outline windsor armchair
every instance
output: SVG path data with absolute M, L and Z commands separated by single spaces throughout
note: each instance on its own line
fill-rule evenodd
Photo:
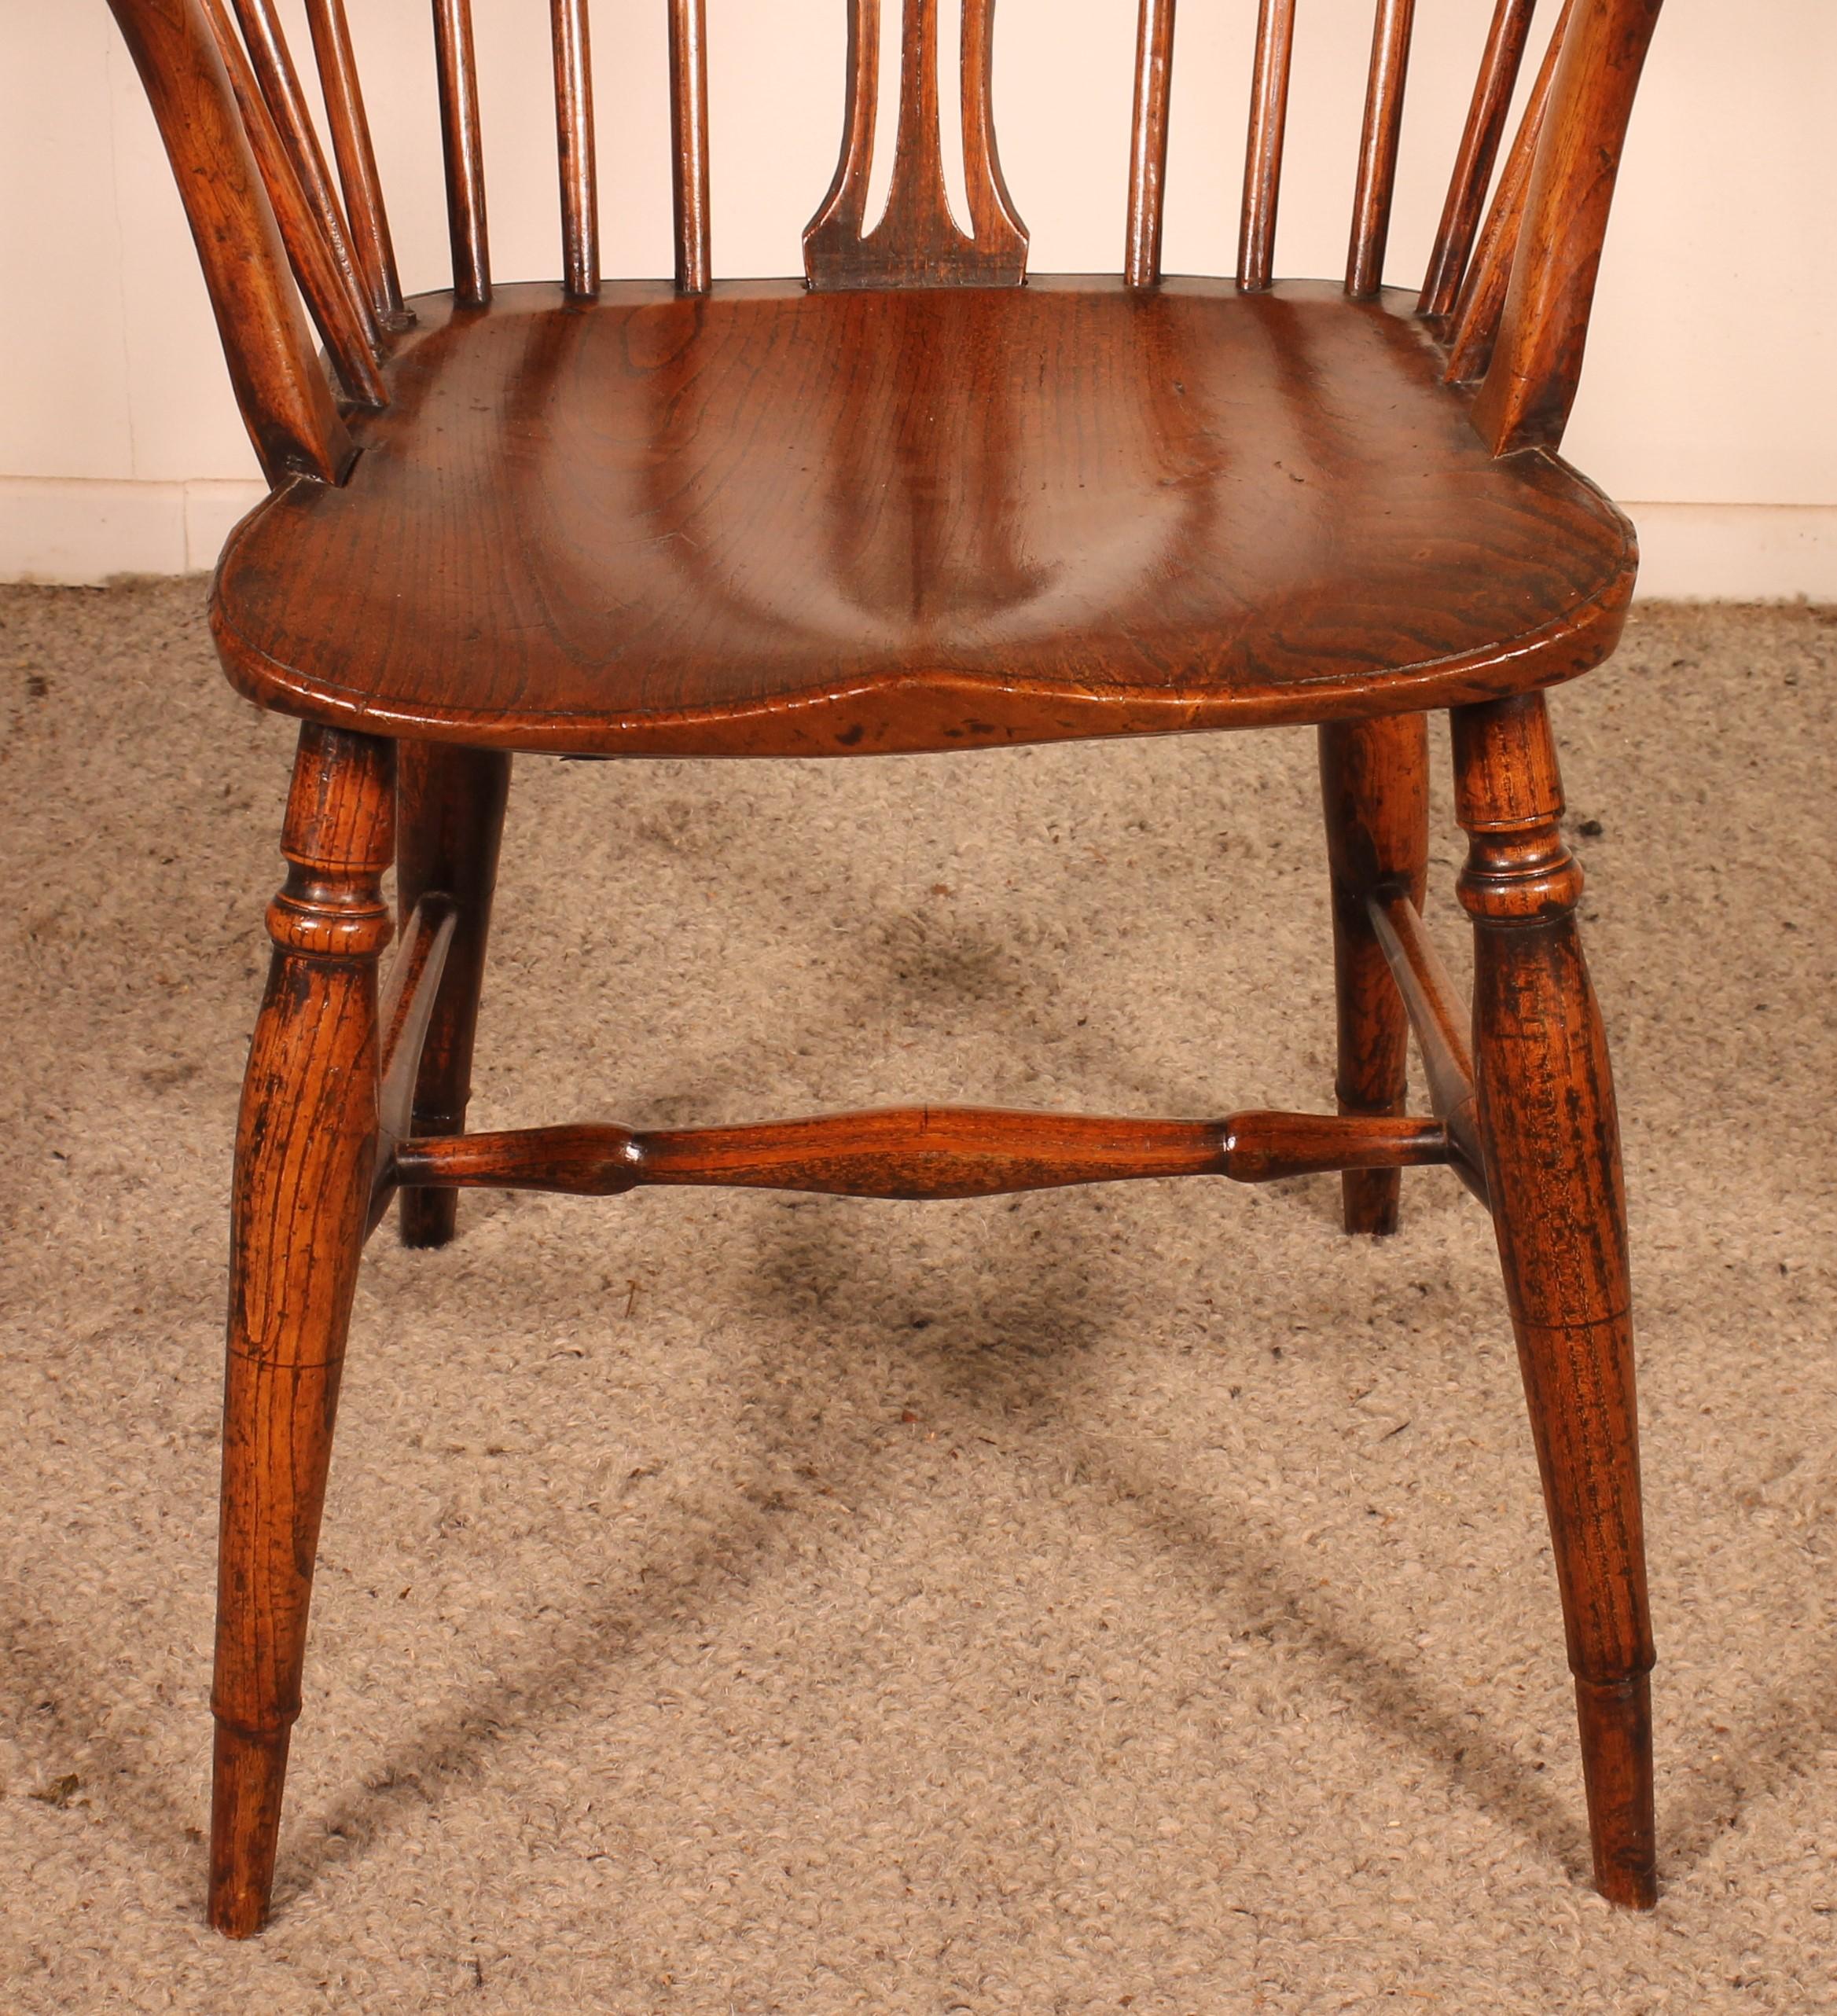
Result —
M 215 585 L 214 632 L 233 683 L 302 725 L 236 1158 L 221 1546 L 211 1916 L 226 1933 L 251 1933 L 266 1912 L 352 1290 L 365 1241 L 393 1199 L 410 1244 L 444 1244 L 461 1188 L 498 1184 L 606 1197 L 641 1184 L 732 1184 L 892 1198 L 961 1197 L 1132 1177 L 1342 1172 L 1349 1231 L 1393 1230 L 1403 1167 L 1448 1166 L 1494 1221 L 1540 1462 L 1577 1697 L 1597 1884 L 1623 1905 L 1655 1898 L 1647 1619 L 1621 1176 L 1608 1058 L 1574 924 L 1581 876 L 1558 832 L 1562 795 L 1542 693 L 1611 652 L 1637 564 L 1626 521 L 1556 453 L 1574 395 L 1620 149 L 1659 0 L 1567 0 L 1508 145 L 1535 0 L 1497 0 L 1425 286 L 1413 299 L 1380 285 L 1404 111 L 1413 0 L 1380 0 L 1344 282 L 1277 283 L 1273 268 L 1295 0 L 1260 0 L 1237 273 L 1228 280 L 1163 277 L 1160 258 L 1174 0 L 1141 0 L 1125 255 L 1119 277 L 1027 279 L 1027 237 L 998 166 L 990 94 L 993 0 L 964 0 L 961 70 L 967 216 L 953 215 L 942 163 L 937 0 L 906 0 L 895 159 L 884 215 L 868 218 L 881 53 L 879 0 L 852 0 L 842 157 L 793 283 L 713 282 L 702 0 L 669 0 L 677 264 L 673 284 L 601 281 L 586 0 L 552 0 L 564 277 L 558 285 L 493 287 L 469 0 L 433 0 L 454 284 L 410 304 L 402 296 L 342 0 L 306 0 L 332 149 L 325 156 L 272 1 L 112 0 L 176 169 L 241 406 L 273 493 L 230 538 Z M 645 1134 L 601 1125 L 468 1134 L 468 1075 L 511 753 L 738 757 L 922 751 L 1273 723 L 1318 725 L 1339 1001 L 1337 1111 L 1187 1122 L 925 1108 Z M 1426 935 L 1426 709 L 1449 708 L 1477 973 L 1470 1016 Z M 1409 1031 L 1421 1049 L 1431 1113 L 1404 1111 Z M 400 946 L 378 986 L 391 924 L 380 878 L 396 868 Z

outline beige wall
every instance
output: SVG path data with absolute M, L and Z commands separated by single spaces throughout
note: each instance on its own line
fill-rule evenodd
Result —
M 1837 128 L 1828 103 L 1837 66 L 1837 10 L 1826 0 L 1670 0 L 1631 145 L 1571 453 L 1618 495 L 1644 509 L 1650 586 L 1681 592 L 1837 594 L 1837 398 L 1829 388 L 1837 311 Z M 103 0 L 2 0 L 0 23 L 0 266 L 9 276 L 0 332 L 0 573 L 72 577 L 206 563 L 253 478 L 169 174 Z M 1034 233 L 1036 270 L 1115 269 L 1120 245 L 1134 8 L 1126 0 L 1001 0 L 997 86 L 1008 175 Z M 799 228 L 828 180 L 839 125 L 843 0 L 710 0 L 717 270 L 731 275 L 794 271 Z M 1169 270 L 1229 271 L 1254 0 L 1185 0 L 1180 24 L 1167 247 Z M 1368 0 L 1302 0 L 1279 270 L 1331 274 L 1341 266 L 1371 9 Z M 658 274 L 670 260 L 661 0 L 598 0 L 594 9 L 607 270 Z M 557 222 L 542 0 L 475 0 L 487 88 L 484 108 L 496 266 L 501 278 L 552 276 Z M 441 285 L 444 251 L 426 0 L 350 0 L 408 285 Z M 1419 278 L 1490 0 L 1422 0 L 1391 278 Z

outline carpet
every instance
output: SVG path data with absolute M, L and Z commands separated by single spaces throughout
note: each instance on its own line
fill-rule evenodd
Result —
M 1662 1900 L 1648 1918 L 1616 1914 L 1590 1892 L 1577 1749 L 1549 1545 L 1488 1226 L 1446 1171 L 1408 1176 L 1398 1237 L 1355 1243 L 1337 1229 L 1337 1182 L 1146 1184 L 929 1207 L 715 1192 L 468 1198 L 446 1254 L 373 1243 L 358 1295 L 271 1928 L 237 1948 L 202 1925 L 225 1193 L 237 1084 L 261 978 L 291 730 L 236 700 L 214 669 L 198 581 L 0 592 L 0 2006 L 9 2011 L 502 2011 L 1225 2016 L 1240 2011 L 1804 2011 L 1837 2008 L 1837 1142 L 1833 1137 L 1837 611 L 1642 607 L 1614 664 L 1555 699 L 1592 961 L 1617 1054 L 1630 1190 L 1656 1638 Z M 1331 965 L 1309 732 L 821 765 L 519 764 L 481 1034 L 474 1124 L 729 1122 L 925 1098 L 1187 1116 L 1331 1103 Z M 1457 971 L 1465 963 L 1441 724 L 1431 918 Z

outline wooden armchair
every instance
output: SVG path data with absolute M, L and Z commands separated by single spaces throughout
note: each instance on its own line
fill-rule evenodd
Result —
M 1272 278 L 1295 0 L 1261 0 L 1236 276 L 1173 279 L 1159 270 L 1174 0 L 1141 0 L 1126 248 L 1119 277 L 1027 277 L 1027 237 L 999 168 L 990 97 L 993 0 L 962 0 L 964 216 L 953 215 L 942 159 L 937 0 L 905 0 L 896 154 L 884 215 L 867 215 L 881 56 L 879 0 L 850 0 L 850 95 L 840 167 L 805 238 L 802 280 L 716 285 L 711 275 L 702 0 L 669 0 L 677 253 L 674 284 L 601 280 L 586 0 L 552 0 L 564 272 L 559 284 L 493 287 L 469 0 L 433 0 L 453 258 L 451 292 L 402 300 L 342 0 L 306 0 L 332 144 L 329 164 L 270 1 L 110 0 L 152 99 L 191 222 L 236 387 L 273 494 L 233 534 L 215 584 L 214 633 L 237 689 L 303 723 L 237 1151 L 224 1461 L 211 1916 L 226 1933 L 251 1933 L 266 1911 L 352 1289 L 366 1239 L 393 1199 L 410 1244 L 445 1243 L 461 1188 L 502 1184 L 608 1196 L 642 1184 L 739 1184 L 917 1199 L 1189 1173 L 1246 1180 L 1343 1170 L 1349 1231 L 1391 1231 L 1405 1166 L 1447 1165 L 1492 1215 L 1521 1353 L 1575 1678 L 1598 1886 L 1623 1905 L 1655 1898 L 1647 1618 L 1620 1162 L 1606 1048 L 1574 920 L 1581 876 L 1558 832 L 1562 795 L 1542 693 L 1612 651 L 1636 571 L 1632 528 L 1556 452 L 1574 391 L 1620 149 L 1659 0 L 1566 0 L 1515 139 L 1503 146 L 1535 0 L 1499 0 L 1420 299 L 1380 286 L 1413 25 L 1413 0 L 1380 0 L 1344 284 Z M 839 756 L 1304 722 L 1319 725 L 1339 1016 L 1337 1113 L 1164 1121 L 928 1107 L 648 1134 L 602 1125 L 468 1134 L 468 1073 L 511 755 Z M 1478 978 L 1470 1016 L 1425 932 L 1427 709 L 1450 709 Z M 1403 1111 L 1409 1030 L 1416 1032 L 1431 1113 Z

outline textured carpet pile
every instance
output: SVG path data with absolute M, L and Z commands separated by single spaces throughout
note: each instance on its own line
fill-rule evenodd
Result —
M 227 1161 L 292 736 L 222 682 L 194 582 L 0 593 L 0 2007 L 8 2011 L 409 2011 L 1232 2016 L 1239 2011 L 1810 2012 L 1837 2008 L 1837 1135 L 1833 1128 L 1837 611 L 1645 608 L 1613 666 L 1556 698 L 1593 963 L 1618 1053 L 1631 1195 L 1656 1634 L 1663 1899 L 1649 1918 L 1616 1915 L 1591 1894 L 1571 1705 L 1544 1520 L 1488 1227 L 1444 1171 L 1409 1177 L 1401 1236 L 1375 1246 L 1339 1234 L 1336 1182 L 1147 1184 L 932 1207 L 689 1191 L 613 1201 L 472 1197 L 443 1255 L 373 1243 L 356 1312 L 272 1928 L 234 1948 L 201 1924 Z M 1185 1116 L 1331 1103 L 1331 967 L 1309 733 L 819 766 L 519 765 L 482 1033 L 475 1123 L 732 1122 L 923 1098 Z M 1464 964 L 1441 735 L 1431 914 L 1452 964 Z

